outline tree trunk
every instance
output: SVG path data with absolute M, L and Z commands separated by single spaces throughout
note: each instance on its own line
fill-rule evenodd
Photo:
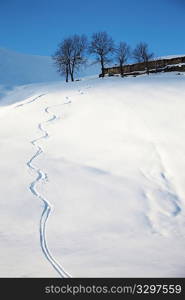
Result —
M 102 78 L 105 77 L 104 63 L 103 57 L 101 57 L 101 68 L 102 74 Z
M 73 67 L 69 66 L 69 74 L 70 72 L 71 81 L 74 81 L 74 67 L 72 66 Z
M 146 66 L 146 71 L 149 76 L 149 65 L 147 60 L 145 64 Z
M 74 79 L 73 70 L 71 73 L 71 80 L 73 83 Z
M 66 82 L 68 82 L 68 80 L 69 72 L 68 67 L 66 67 Z
M 122 62 L 120 65 L 120 69 L 121 77 L 124 77 L 124 72 Z

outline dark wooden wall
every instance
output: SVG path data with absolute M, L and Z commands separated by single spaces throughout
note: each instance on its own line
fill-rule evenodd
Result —
M 150 72 L 165 71 L 185 71 L 185 65 L 179 65 L 185 63 L 185 56 L 183 57 L 179 57 L 168 59 L 161 59 L 149 61 L 148 64 Z M 131 64 L 130 64 L 123 66 L 123 70 L 125 74 L 135 73 L 139 72 L 146 71 L 146 66 L 144 62 L 139 63 Z M 105 68 L 105 74 L 109 75 L 120 74 L 120 67 L 118 66 L 113 67 Z

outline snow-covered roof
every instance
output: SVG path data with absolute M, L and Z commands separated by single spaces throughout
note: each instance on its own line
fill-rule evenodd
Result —
M 170 59 L 182 57 L 185 57 L 185 54 L 180 54 L 182 55 L 169 55 L 165 56 L 157 57 L 152 58 L 151 61 L 157 60 Z M 108 68 L 119 67 L 119 64 L 109 64 L 104 68 Z M 136 61 L 132 62 L 129 62 L 125 64 L 127 65 L 131 65 L 139 63 Z
M 155 58 L 155 60 L 166 59 L 171 59 L 181 57 L 185 57 L 185 54 L 180 54 L 182 55 L 170 55 L 158 57 Z

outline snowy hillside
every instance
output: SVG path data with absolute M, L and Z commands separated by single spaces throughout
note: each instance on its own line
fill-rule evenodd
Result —
M 63 80 L 62 78 L 56 70 L 56 67 L 51 57 L 47 56 L 40 56 L 23 54 L 12 51 L 6 49 L 0 48 L 0 86 L 6 86 L 10 87 L 18 85 L 23 85 L 33 83 Z M 80 76 L 93 75 L 99 73 L 99 66 L 88 63 L 86 68 L 82 68 L 80 72 L 78 77 Z
M 0 85 L 6 85 L 10 86 L 15 85 L 20 85 L 39 82 L 53 81 L 57 80 L 61 80 L 60 75 L 56 72 L 56 68 L 54 67 L 52 59 L 49 57 L 23 54 L 12 51 L 5 49 L 0 48 Z
M 185 75 L 165 74 L 125 78 L 88 79 L 72 83 L 35 84 L 17 88 L 1 100 L 0 115 L 0 134 L 1 138 L 0 157 L 1 178 L 0 183 L 1 196 L 0 207 L 1 248 L 0 277 L 54 277 L 58 276 L 97 277 L 185 277 L 184 257 L 185 241 L 184 237 L 185 227 L 185 142 L 184 138 L 185 126 L 184 112 L 185 108 Z

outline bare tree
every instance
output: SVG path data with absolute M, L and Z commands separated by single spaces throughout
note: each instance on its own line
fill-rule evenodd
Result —
M 66 77 L 66 82 L 68 82 L 68 78 L 70 74 L 71 80 L 72 81 L 74 81 L 74 73 L 79 70 L 80 66 L 86 62 L 85 53 L 85 52 L 87 48 L 87 39 L 85 35 L 80 35 L 82 36 L 76 35 L 72 35 L 74 36 L 65 39 L 60 43 L 58 49 L 53 57 L 54 60 L 59 72 Z
M 130 47 L 126 44 L 128 43 L 122 42 L 120 42 L 120 43 L 116 50 L 116 61 L 119 63 L 121 75 L 123 78 L 124 74 L 124 69 L 123 67 L 127 61 L 129 56 L 130 56 Z
M 71 77 L 71 80 L 74 81 L 74 75 L 75 71 L 79 70 L 80 66 L 86 62 L 85 52 L 87 48 L 87 37 L 84 35 L 81 36 L 75 35 L 72 38 L 72 50 L 70 62 L 70 67 L 69 69 Z
M 114 42 L 112 38 L 105 32 L 97 32 L 92 35 L 92 39 L 90 44 L 89 51 L 91 54 L 95 54 L 97 59 L 97 62 L 100 62 L 101 66 L 102 76 L 103 78 L 105 76 L 105 72 L 104 70 L 105 64 L 111 61 L 109 57 L 109 55 L 113 53 L 115 51 L 114 46 Z
M 144 62 L 145 63 L 145 67 L 147 71 L 147 74 L 149 74 L 149 66 L 148 62 L 152 59 L 154 55 L 153 53 L 149 53 L 148 46 L 148 44 L 143 42 L 140 42 L 136 47 L 133 52 L 133 57 L 134 57 L 136 61 L 140 62 Z
M 63 76 L 64 74 L 66 81 L 67 82 L 68 82 L 69 74 L 70 63 L 69 61 L 67 48 L 68 50 L 66 43 L 63 41 L 59 46 L 59 47 L 54 56 L 51 57 L 54 59 L 54 60 L 57 67 L 58 72 Z

